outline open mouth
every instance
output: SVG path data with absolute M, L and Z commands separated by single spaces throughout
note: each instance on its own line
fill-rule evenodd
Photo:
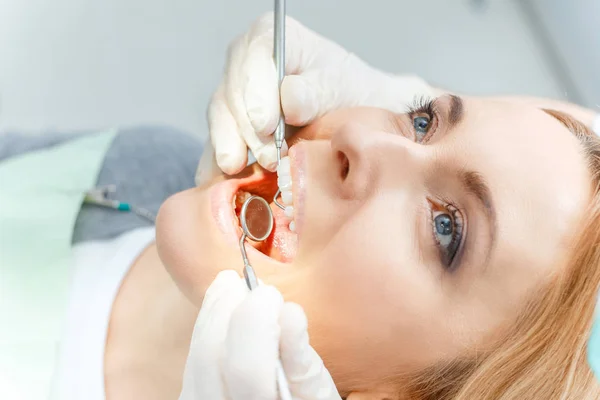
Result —
M 269 237 L 264 242 L 257 242 L 247 239 L 250 245 L 267 256 L 281 262 L 290 263 L 295 257 L 297 250 L 298 236 L 295 230 L 293 210 L 292 180 L 289 165 L 289 159 L 287 159 L 280 170 L 279 175 L 266 171 L 255 164 L 248 167 L 243 173 L 244 177 L 240 179 L 235 179 L 235 187 L 232 187 L 232 197 L 231 202 L 234 214 L 234 220 L 241 235 L 241 230 L 239 220 L 242 206 L 246 199 L 253 195 L 263 197 L 270 205 L 274 219 L 274 227 Z M 285 207 L 284 211 L 274 203 L 273 199 L 278 189 L 282 190 L 279 200 Z

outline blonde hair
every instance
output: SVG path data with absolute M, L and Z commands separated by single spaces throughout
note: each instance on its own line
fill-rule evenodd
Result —
M 593 179 L 594 194 L 581 230 L 575 240 L 572 255 L 565 271 L 559 275 L 546 287 L 535 293 L 504 340 L 486 354 L 481 354 L 475 359 L 456 360 L 448 364 L 435 366 L 419 373 L 409 381 L 408 392 L 409 399 L 422 400 L 571 400 L 600 399 L 600 388 L 587 363 L 587 347 L 600 279 L 600 140 L 589 130 L 565 114 L 552 110 L 544 110 L 564 124 L 581 141 Z

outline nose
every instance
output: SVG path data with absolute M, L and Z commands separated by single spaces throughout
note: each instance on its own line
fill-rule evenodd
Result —
M 405 188 L 419 184 L 424 168 L 424 152 L 422 146 L 403 136 L 377 130 L 357 124 L 346 124 L 333 135 L 331 144 L 334 155 L 338 161 L 340 181 L 343 197 L 359 199 L 367 197 L 375 191 L 386 185 L 401 186 Z

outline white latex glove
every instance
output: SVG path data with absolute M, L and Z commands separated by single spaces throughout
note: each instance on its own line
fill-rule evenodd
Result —
M 274 287 L 261 285 L 250 293 L 244 281 L 233 271 L 224 271 L 219 274 L 207 292 L 195 326 L 185 370 L 180 400 L 277 400 L 276 377 L 276 364 L 280 357 L 294 399 L 311 400 L 340 400 L 335 384 L 320 358 L 309 343 L 306 316 L 299 305 L 291 303 L 284 303 L 281 295 Z
M 279 93 L 277 76 L 273 58 L 273 14 L 269 13 L 256 21 L 249 31 L 233 42 L 229 50 L 224 77 L 212 99 L 208 109 L 209 128 L 218 166 L 226 173 L 231 174 L 238 172 L 246 166 L 248 148 L 252 151 L 259 164 L 270 170 L 274 170 L 276 163 L 276 150 L 271 135 L 279 122 L 280 103 L 287 125 L 302 126 L 334 109 L 359 105 L 384 108 L 396 112 L 403 111 L 416 95 L 434 95 L 434 90 L 421 79 L 415 76 L 395 76 L 372 68 L 356 56 L 333 42 L 308 29 L 292 18 L 286 18 L 286 74 Z

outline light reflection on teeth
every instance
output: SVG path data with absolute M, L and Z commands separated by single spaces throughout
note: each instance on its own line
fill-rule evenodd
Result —
M 278 185 L 281 191 L 291 191 L 292 189 L 292 183 L 290 178 L 289 183 L 279 184 Z
M 293 185 L 291 174 L 291 169 L 290 158 L 286 156 L 282 158 L 277 169 L 278 178 L 277 181 L 281 194 L 281 201 L 286 206 L 284 210 L 285 215 L 290 219 L 290 223 L 289 227 L 290 231 L 296 232 L 295 231 L 294 210 L 292 189 Z
M 290 160 L 289 155 L 285 157 L 281 158 L 280 162 L 278 166 L 277 171 L 278 175 L 281 175 L 283 171 L 285 175 L 290 175 Z
M 291 190 L 292 179 L 291 181 L 291 176 L 287 175 L 279 175 L 278 178 L 278 186 L 279 186 L 281 190 L 285 190 L 289 186 Z
M 281 192 L 282 200 L 283 204 L 286 205 L 291 206 L 293 202 L 292 197 L 293 197 L 291 191 L 283 191 Z

